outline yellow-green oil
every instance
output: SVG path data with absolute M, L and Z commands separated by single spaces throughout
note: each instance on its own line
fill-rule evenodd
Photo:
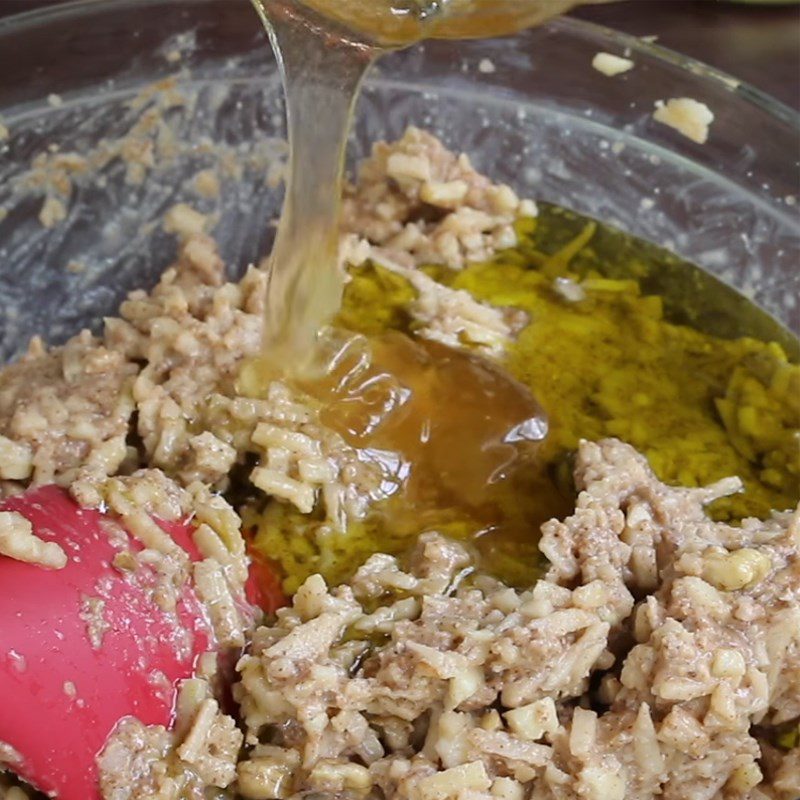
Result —
M 725 338 L 674 320 L 675 292 L 666 298 L 642 289 L 652 282 L 633 249 L 618 248 L 618 260 L 602 248 L 603 229 L 589 221 L 576 231 L 575 221 L 554 208 L 537 219 L 518 223 L 519 245 L 486 263 L 472 264 L 458 272 L 439 267 L 424 268 L 431 277 L 493 305 L 524 310 L 530 320 L 509 347 L 503 365 L 513 376 L 529 387 L 549 418 L 549 433 L 539 452 L 540 472 L 520 494 L 520 506 L 541 505 L 526 518 L 540 520 L 569 512 L 574 494 L 570 476 L 570 460 L 580 440 L 617 436 L 646 455 L 658 478 L 670 484 L 701 486 L 733 474 L 742 477 L 745 491 L 718 501 L 709 509 L 715 518 L 733 521 L 795 506 L 800 494 L 800 366 L 790 362 L 780 344 L 744 337 Z M 345 531 L 335 531 L 316 515 L 304 515 L 278 502 L 249 511 L 245 521 L 255 529 L 254 546 L 278 562 L 289 594 L 311 573 L 320 572 L 331 582 L 343 581 L 371 552 L 403 552 L 423 530 L 436 529 L 455 538 L 470 539 L 479 531 L 474 521 L 448 508 L 428 510 L 422 517 L 393 512 L 394 499 Z M 338 325 L 371 336 L 398 329 L 413 335 L 414 323 L 408 310 L 416 292 L 402 277 L 370 263 L 352 271 Z M 537 550 L 538 525 L 491 545 L 483 563 L 498 576 L 518 586 L 532 584 L 543 565 Z M 559 277 L 579 283 L 583 299 L 569 300 L 556 288 Z

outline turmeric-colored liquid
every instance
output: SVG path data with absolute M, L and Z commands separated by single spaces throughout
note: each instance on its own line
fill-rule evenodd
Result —
M 373 336 L 355 335 L 341 329 L 331 335 L 335 342 L 319 356 L 328 368 L 296 380 L 294 384 L 317 402 L 321 421 L 382 470 L 381 488 L 386 499 L 375 503 L 365 520 L 352 520 L 346 531 L 327 530 L 328 543 L 338 539 L 349 554 L 334 569 L 346 575 L 353 544 L 367 545 L 363 557 L 377 550 L 400 550 L 424 530 L 438 530 L 475 543 L 486 568 L 524 582 L 531 569 L 537 569 L 536 545 L 539 527 L 547 519 L 570 512 L 572 495 L 555 482 L 540 453 L 548 431 L 547 417 L 530 388 L 516 380 L 507 370 L 481 356 L 389 329 Z M 294 524 L 294 530 L 285 530 L 287 551 L 295 540 L 321 524 L 317 518 L 305 519 L 284 506 L 272 510 L 274 524 Z
M 375 551 L 402 552 L 421 532 L 432 529 L 475 543 L 485 568 L 513 584 L 530 585 L 541 567 L 537 546 L 540 523 L 570 512 L 574 499 L 568 459 L 581 438 L 621 437 L 645 453 L 661 479 L 686 485 L 707 483 L 734 473 L 746 479 L 746 497 L 723 502 L 716 512 L 730 518 L 787 506 L 797 497 L 797 455 L 785 447 L 800 377 L 779 350 L 748 339 L 732 344 L 664 320 L 659 296 L 642 296 L 636 280 L 612 280 L 572 266 L 591 249 L 594 224 L 547 256 L 554 241 L 535 242 L 536 232 L 521 230 L 521 245 L 486 265 L 471 265 L 460 273 L 433 270 L 439 280 L 497 306 L 511 306 L 529 313 L 531 320 L 499 364 L 419 338 L 403 323 L 402 307 L 414 298 L 407 285 L 387 292 L 376 270 L 357 273 L 342 302 L 344 279 L 338 260 L 338 214 L 344 145 L 357 90 L 366 68 L 383 51 L 427 37 L 487 36 L 520 29 L 575 5 L 569 0 L 254 0 L 266 22 L 281 62 L 288 106 L 291 155 L 287 196 L 272 257 L 262 358 L 246 365 L 240 384 L 245 393 L 260 394 L 274 377 L 288 379 L 318 401 L 322 422 L 385 469 L 386 499 L 376 503 L 364 520 L 350 520 L 346 530 L 337 530 L 318 514 L 304 515 L 275 501 L 254 510 L 255 546 L 279 562 L 288 593 L 318 570 L 333 582 L 346 580 L 353 568 Z M 586 299 L 572 305 L 553 290 L 554 279 L 583 279 Z M 320 340 L 320 333 L 337 314 L 342 335 Z
M 256 529 L 254 546 L 277 561 L 289 594 L 312 572 L 321 572 L 331 583 L 347 580 L 354 568 L 375 551 L 401 553 L 424 531 L 433 530 L 474 543 L 484 568 L 516 586 L 531 585 L 544 565 L 537 548 L 540 524 L 548 518 L 567 516 L 575 504 L 570 459 L 581 438 L 617 436 L 645 454 L 658 477 L 668 483 L 697 487 L 733 474 L 743 478 L 746 491 L 713 504 L 712 515 L 733 521 L 795 506 L 800 493 L 800 366 L 788 359 L 780 345 L 744 336 L 756 323 L 737 313 L 743 337 L 730 339 L 674 320 L 672 308 L 689 306 L 679 297 L 646 293 L 645 263 L 654 249 L 557 209 L 540 208 L 540 219 L 519 224 L 519 246 L 456 273 L 440 267 L 425 268 L 428 274 L 450 287 L 467 290 L 486 303 L 526 311 L 529 319 L 498 364 L 416 338 L 408 310 L 416 292 L 403 278 L 371 264 L 353 270 L 337 321 L 343 341 L 356 332 L 363 337 L 329 377 L 304 387 L 322 402 L 324 421 L 338 430 L 353 446 L 400 452 L 404 462 L 389 498 L 375 504 L 364 520 L 351 520 L 345 531 L 332 530 L 320 513 L 305 515 L 277 501 L 254 506 L 246 521 Z M 579 281 L 585 296 L 572 302 L 555 291 L 557 279 Z M 503 435 L 528 419 L 534 434 L 508 448 Z M 659 251 L 653 258 L 654 273 L 666 271 L 668 254 Z M 684 263 L 685 286 L 694 286 L 699 270 Z M 358 369 L 353 365 L 364 352 L 369 356 Z

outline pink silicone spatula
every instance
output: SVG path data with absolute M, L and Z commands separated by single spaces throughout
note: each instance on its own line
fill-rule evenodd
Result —
M 176 682 L 192 675 L 198 655 L 216 648 L 212 632 L 201 602 L 188 586 L 182 590 L 174 613 L 160 608 L 152 595 L 156 571 L 137 569 L 132 580 L 110 564 L 116 553 L 101 512 L 79 508 L 63 489 L 46 485 L 0 503 L 0 511 L 17 511 L 31 522 L 35 534 L 44 540 L 57 542 L 68 556 L 67 567 L 55 571 L 0 555 L 0 741 L 10 745 L 22 758 L 12 769 L 37 788 L 62 800 L 94 800 L 99 797 L 96 757 L 120 719 L 133 715 L 146 724 L 170 725 Z M 200 557 L 190 539 L 191 524 L 157 522 L 195 561 Z M 126 545 L 131 552 L 141 551 L 141 545 L 129 535 Z

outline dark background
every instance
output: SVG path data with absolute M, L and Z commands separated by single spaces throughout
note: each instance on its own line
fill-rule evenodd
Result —
M 636 35 L 657 35 L 659 43 L 710 64 L 774 96 L 796 109 L 800 109 L 800 4 L 786 5 L 755 5 L 719 0 L 627 0 L 605 6 L 585 7 L 572 12 L 576 16 Z M 64 0 L 0 0 L 0 17 L 53 4 Z

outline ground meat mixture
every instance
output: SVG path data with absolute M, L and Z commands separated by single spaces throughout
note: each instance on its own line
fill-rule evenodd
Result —
M 627 798 L 767 798 L 795 800 L 800 792 L 796 753 L 760 758 L 769 727 L 800 716 L 800 522 L 797 512 L 734 527 L 709 520 L 702 507 L 719 495 L 737 488 L 735 481 L 703 489 L 670 488 L 656 480 L 642 456 L 617 440 L 581 444 L 575 474 L 580 493 L 574 515 L 545 525 L 541 546 L 552 562 L 548 575 L 521 593 L 481 574 L 467 549 L 432 532 L 423 535 L 406 565 L 384 554 L 370 557 L 350 583 L 330 590 L 319 576 L 308 579 L 273 625 L 259 628 L 238 668 L 242 680 L 235 688 L 246 729 L 247 755 L 238 767 L 240 793 L 247 798 L 307 796 L 410 798 L 534 798 L 538 800 L 623 800 Z

